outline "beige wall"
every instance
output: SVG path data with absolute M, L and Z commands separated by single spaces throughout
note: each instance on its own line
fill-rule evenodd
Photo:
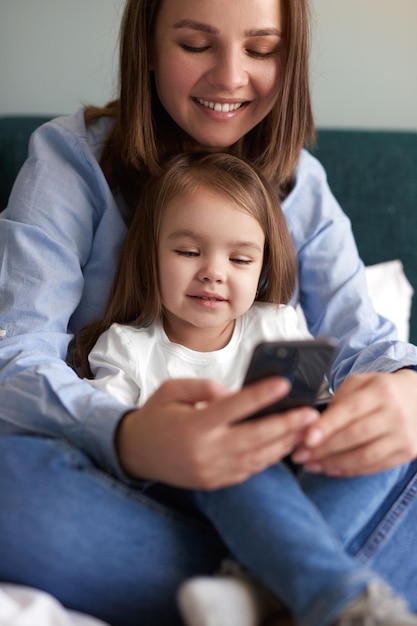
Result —
M 411 128 L 417 130 L 417 0 L 311 0 L 313 16 L 312 86 L 314 108 L 318 125 L 325 126 L 393 128 Z M 124 0 L 0 0 L 0 114 L 13 112 L 70 113 L 84 103 L 103 103 L 115 94 L 118 26 Z
M 313 48 L 311 77 L 314 107 L 317 124 L 327 126 L 417 129 L 417 0 L 312 0 L 313 22 Z

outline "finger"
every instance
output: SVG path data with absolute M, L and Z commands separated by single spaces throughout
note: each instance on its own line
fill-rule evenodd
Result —
M 297 436 L 294 432 L 283 437 L 260 447 L 252 449 L 241 455 L 240 467 L 245 470 L 247 477 L 262 471 L 287 457 L 294 448 L 297 442 Z
M 222 454 L 223 462 L 223 468 L 220 474 L 216 472 L 216 480 L 221 482 L 211 482 L 209 488 L 238 483 L 282 460 L 295 446 L 299 436 L 293 432 L 272 441 L 269 439 L 267 443 L 255 448 L 253 444 L 253 439 L 237 437 L 234 429 L 232 434 L 229 433 L 229 437 L 223 440 L 227 454 Z
M 203 411 L 202 419 L 204 419 L 213 426 L 230 424 L 240 421 L 253 414 L 259 410 L 286 396 L 290 389 L 290 384 L 286 378 L 273 377 L 244 387 L 239 391 L 222 398 L 211 403 L 207 410 Z
M 314 473 L 322 473 L 332 476 L 348 477 L 372 473 L 386 470 L 410 460 L 404 448 L 400 445 L 393 448 L 392 443 L 387 437 L 381 437 L 366 445 L 358 448 L 331 456 L 316 462 L 307 463 L 304 467 L 305 470 Z
M 395 435 L 392 431 L 392 427 L 389 418 L 385 419 L 384 413 L 378 413 L 376 412 L 365 419 L 359 419 L 352 423 L 347 424 L 328 439 L 323 441 L 320 446 L 316 439 L 312 439 L 315 445 L 311 445 L 311 429 L 307 430 L 303 443 L 294 454 L 292 458 L 295 463 L 305 463 L 311 461 L 319 461 L 328 456 L 330 456 L 362 446 L 378 438 L 389 435 Z
M 330 440 L 335 441 L 335 436 L 339 434 L 340 440 L 344 439 L 346 431 L 351 428 L 354 422 L 362 424 L 371 416 L 384 411 L 385 407 L 381 396 L 376 393 L 369 393 L 372 382 L 372 375 L 358 375 L 346 381 L 337 392 L 334 399 L 326 410 L 322 414 L 322 418 L 307 431 L 305 439 L 305 445 L 310 448 L 315 448 Z
M 316 410 L 310 407 L 302 407 L 302 408 L 268 416 L 254 420 L 244 421 L 233 426 L 232 436 L 236 438 L 237 444 L 240 444 L 243 450 L 254 450 L 259 449 L 267 445 L 278 441 L 282 441 L 282 446 L 287 453 L 303 440 L 306 428 L 311 424 L 319 419 L 320 415 Z

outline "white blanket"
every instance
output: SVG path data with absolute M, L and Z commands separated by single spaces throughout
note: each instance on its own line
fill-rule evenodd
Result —
M 0 626 L 108 626 L 104 622 L 89 616 L 79 613 L 65 610 L 61 604 L 51 596 L 43 592 L 26 587 L 9 584 L 0 584 Z

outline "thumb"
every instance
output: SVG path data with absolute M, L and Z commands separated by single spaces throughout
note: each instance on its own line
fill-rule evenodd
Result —
M 276 377 L 271 377 L 255 383 L 245 386 L 237 392 L 227 394 L 211 403 L 207 409 L 207 417 L 213 426 L 231 424 L 250 416 L 261 409 L 286 396 L 290 390 L 290 383 L 286 378 Z

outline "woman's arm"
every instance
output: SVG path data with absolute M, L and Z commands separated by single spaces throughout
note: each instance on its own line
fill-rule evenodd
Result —
M 282 378 L 270 378 L 236 392 L 232 392 L 218 383 L 204 379 L 166 380 L 149 399 L 141 409 L 129 412 L 121 422 L 117 434 L 116 444 L 124 470 L 131 476 L 145 480 L 155 480 L 185 488 L 216 489 L 239 483 L 279 461 L 290 452 L 301 439 L 304 429 L 319 417 L 315 410 L 305 408 L 261 419 L 239 423 L 240 419 L 281 398 L 288 392 L 288 382 Z
M 406 462 L 417 455 L 417 392 L 416 373 L 405 368 L 417 365 L 417 347 L 397 341 L 395 328 L 389 321 L 377 315 L 368 296 L 363 265 L 359 258 L 349 222 L 329 190 L 323 169 L 311 156 L 304 154 L 300 166 L 297 184 L 286 205 L 286 212 L 296 245 L 300 263 L 300 299 L 312 334 L 336 336 L 340 342 L 340 348 L 330 377 L 336 391 L 335 398 L 331 406 L 308 432 L 305 443 L 293 457 L 297 462 L 306 463 L 309 469 L 339 475 L 351 475 L 387 469 L 393 465 Z
M 376 314 L 368 294 L 364 266 L 359 257 L 350 222 L 339 206 L 329 188 L 324 170 L 316 159 L 304 151 L 301 158 L 294 188 L 284 203 L 283 207 L 297 252 L 299 263 L 299 298 L 311 333 L 315 336 L 335 336 L 339 341 L 340 347 L 331 372 L 331 383 L 335 389 L 352 373 L 376 371 L 389 372 L 417 364 L 417 347 L 397 341 L 396 330 L 392 323 Z
M 114 432 L 126 407 L 80 380 L 66 364 L 65 359 L 71 328 L 75 329 L 101 313 L 118 251 L 126 229 L 97 161 L 102 139 L 86 132 L 81 114 L 75 117 L 55 121 L 42 127 L 32 137 L 29 156 L 14 186 L 8 208 L 2 213 L 0 227 L 0 385 L 0 433 L 31 433 L 65 438 L 91 455 L 100 466 L 119 470 L 114 448 Z

